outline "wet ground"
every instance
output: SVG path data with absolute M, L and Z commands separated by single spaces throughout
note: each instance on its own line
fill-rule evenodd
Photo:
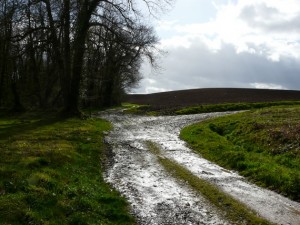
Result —
M 235 172 L 226 170 L 202 158 L 187 147 L 185 143 L 179 139 L 179 132 L 184 126 L 213 117 L 225 115 L 229 113 L 211 113 L 195 115 L 152 117 L 147 116 L 127 115 L 117 111 L 107 111 L 98 115 L 112 122 L 115 128 L 107 135 L 106 140 L 112 147 L 113 159 L 108 168 L 105 179 L 124 195 L 129 201 L 133 213 L 141 225 L 156 225 L 221 224 L 230 224 L 215 207 L 210 204 L 201 194 L 194 191 L 186 184 L 175 179 L 168 174 L 157 161 L 157 157 L 147 149 L 145 141 L 149 140 L 158 144 L 165 156 L 183 165 L 196 175 L 211 182 L 221 189 L 247 205 L 261 216 L 274 223 L 288 225 L 300 225 L 300 204 L 283 197 L 271 191 L 263 189 L 249 183 Z

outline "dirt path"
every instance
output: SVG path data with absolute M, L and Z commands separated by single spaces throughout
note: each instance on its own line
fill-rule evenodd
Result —
M 113 122 L 114 130 L 107 136 L 106 141 L 111 145 L 114 156 L 113 161 L 106 174 L 106 180 L 127 197 L 132 207 L 132 211 L 137 217 L 139 224 L 156 224 L 161 225 L 168 224 L 173 225 L 182 224 L 231 224 L 222 217 L 220 212 L 203 197 L 191 189 L 185 184 L 169 176 L 158 162 L 156 157 L 146 148 L 145 141 L 150 140 L 160 145 L 165 156 L 176 161 L 187 168 L 196 175 L 213 183 L 221 189 L 246 204 L 260 215 L 277 224 L 300 225 L 300 204 L 289 200 L 275 193 L 248 183 L 240 176 L 232 171 L 228 171 L 200 157 L 192 152 L 178 136 L 181 128 L 190 124 L 213 117 L 223 115 L 228 113 L 213 113 L 196 115 L 180 116 L 151 117 L 131 115 L 127 115 L 114 111 L 99 114 L 99 116 Z

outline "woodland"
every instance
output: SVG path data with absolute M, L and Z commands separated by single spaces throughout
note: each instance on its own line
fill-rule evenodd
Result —
M 143 61 L 148 60 L 154 67 L 158 67 L 158 58 L 162 52 L 157 47 L 158 39 L 153 30 L 152 26 L 144 15 L 145 11 L 154 18 L 165 9 L 171 5 L 171 0 L 157 1 L 135 0 L 1 0 L 0 7 L 0 108 L 9 109 L 13 111 L 58 109 L 67 114 L 78 114 L 82 108 L 92 107 L 97 108 L 114 106 L 120 104 L 124 93 L 136 86 L 142 77 L 140 73 L 140 68 Z

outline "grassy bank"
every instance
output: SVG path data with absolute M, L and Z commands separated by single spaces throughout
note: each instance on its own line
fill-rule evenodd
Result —
M 0 224 L 129 224 L 135 224 L 127 210 L 127 205 L 124 199 L 108 185 L 104 181 L 101 174 L 103 161 L 105 159 L 103 139 L 103 132 L 109 130 L 111 126 L 108 122 L 98 119 L 81 120 L 77 119 L 60 119 L 54 116 L 45 115 L 31 116 L 18 116 L 13 117 L 0 116 L 0 147 L 1 151 L 0 164 Z
M 256 213 L 251 210 L 243 204 L 236 200 L 234 198 L 218 189 L 217 187 L 202 179 L 195 175 L 186 168 L 171 160 L 162 156 L 159 147 L 154 143 L 149 141 L 146 143 L 148 148 L 153 154 L 157 155 L 160 163 L 171 175 L 180 180 L 181 180 L 189 185 L 195 190 L 203 195 L 207 200 L 218 208 L 229 221 L 233 224 L 240 224 L 267 225 L 272 224 L 264 219 L 257 216 Z
M 254 103 L 248 102 L 242 103 L 234 103 L 214 104 L 202 105 L 190 107 L 188 107 L 178 110 L 175 111 L 175 114 L 179 115 L 194 114 L 200 113 L 215 112 L 235 111 L 242 110 L 247 110 L 264 108 L 274 106 L 283 106 L 300 105 L 300 101 L 279 101 L 277 102 L 260 102 Z
M 204 157 L 226 168 L 236 170 L 253 181 L 260 185 L 276 191 L 287 196 L 292 199 L 298 201 L 300 200 L 300 106 L 282 106 L 280 107 L 273 107 L 251 111 L 210 120 L 184 128 L 181 133 L 181 138 L 189 143 L 189 145 Z

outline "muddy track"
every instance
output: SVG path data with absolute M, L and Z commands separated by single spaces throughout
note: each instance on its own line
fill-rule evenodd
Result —
M 165 156 L 188 168 L 194 174 L 216 185 L 222 190 L 247 205 L 261 216 L 274 223 L 290 225 L 300 225 L 300 204 L 283 197 L 271 191 L 266 190 L 249 183 L 235 172 L 226 170 L 200 157 L 191 151 L 178 136 L 181 128 L 187 125 L 213 117 L 224 115 L 229 113 L 210 113 L 197 115 L 153 117 L 130 115 L 125 115 L 117 111 L 107 111 L 97 115 L 112 122 L 115 128 L 106 136 L 106 141 L 111 145 L 114 157 L 112 162 L 107 171 L 105 179 L 124 195 L 130 203 L 132 212 L 136 217 L 139 224 L 146 225 L 157 225 L 217 224 L 230 224 L 215 207 L 210 204 L 201 194 L 194 191 L 186 184 L 175 179 L 169 175 L 159 163 L 156 156 L 147 149 L 145 142 L 149 140 L 158 144 Z

